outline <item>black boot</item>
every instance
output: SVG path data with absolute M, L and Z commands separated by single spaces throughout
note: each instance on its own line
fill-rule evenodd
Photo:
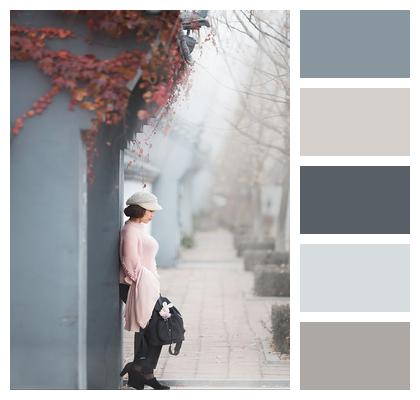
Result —
M 143 376 L 140 371 L 136 371 L 135 364 L 134 366 L 133 362 L 128 362 L 124 367 L 120 374 L 121 377 L 128 373 L 128 386 L 132 387 L 138 390 L 143 390 L 145 381 Z
M 154 377 L 150 379 L 147 379 L 149 380 L 144 379 L 143 383 L 151 387 L 156 390 L 166 390 L 170 389 L 170 387 L 165 385 L 163 385 L 157 381 L 158 380 Z

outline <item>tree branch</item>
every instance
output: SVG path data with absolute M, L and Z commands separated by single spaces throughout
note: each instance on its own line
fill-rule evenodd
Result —
M 289 157 L 289 155 L 282 147 L 274 145 L 270 143 L 261 142 L 261 141 L 248 133 L 242 129 L 238 127 L 230 121 L 227 120 L 228 124 L 232 126 L 232 128 L 243 136 L 246 137 L 251 140 L 255 143 L 264 147 L 266 147 L 277 150 L 278 151 L 282 154 L 287 157 Z
M 241 9 L 241 12 L 245 17 L 251 24 L 254 28 L 265 36 L 268 37 L 272 38 L 272 39 L 277 41 L 288 48 L 290 48 L 290 43 L 287 43 L 280 39 L 263 30 L 252 21 L 251 16 L 247 16 L 247 14 L 243 11 Z M 269 26 L 270 26 L 267 22 L 266 24 Z

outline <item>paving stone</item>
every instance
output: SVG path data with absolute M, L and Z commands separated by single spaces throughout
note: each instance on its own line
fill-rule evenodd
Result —
M 274 358 L 274 363 L 267 364 L 264 349 L 259 340 L 271 342 L 271 305 L 289 301 L 273 298 L 261 299 L 253 295 L 253 273 L 243 270 L 243 262 L 241 258 L 237 258 L 231 234 L 221 229 L 217 231 L 197 232 L 195 236 L 196 248 L 182 251 L 179 265 L 175 268 L 159 269 L 162 294 L 174 302 L 183 314 L 186 330 L 186 339 L 179 355 L 175 357 L 168 354 L 167 346 L 164 347 L 155 373 L 158 378 L 171 380 L 181 386 L 193 387 L 195 381 L 200 388 L 208 384 L 212 389 L 217 384 L 215 380 L 223 387 L 235 388 L 235 381 L 240 387 L 249 385 L 265 387 L 270 384 L 274 387 L 287 388 L 289 379 L 289 362 Z M 123 357 L 129 361 L 133 356 L 134 334 L 124 331 L 123 338 Z

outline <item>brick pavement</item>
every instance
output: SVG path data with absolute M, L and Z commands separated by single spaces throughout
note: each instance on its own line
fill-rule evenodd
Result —
M 236 257 L 231 234 L 225 230 L 220 230 L 195 233 L 196 247 L 182 252 L 178 267 L 171 269 L 160 269 L 161 292 L 177 306 L 183 315 L 186 331 L 186 337 L 179 356 L 169 356 L 167 345 L 163 347 L 161 357 L 155 374 L 157 378 L 174 383 L 183 382 L 185 387 L 197 385 L 212 387 L 222 386 L 239 387 L 243 386 L 258 387 L 264 385 L 276 387 L 275 381 L 282 382 L 282 387 L 288 387 L 289 375 L 289 360 L 281 358 L 270 350 L 271 342 L 271 305 L 287 303 L 290 298 L 274 298 L 254 297 L 253 292 L 253 273 L 244 271 L 242 259 Z M 124 361 L 131 361 L 133 357 L 133 333 L 124 331 L 123 346 Z

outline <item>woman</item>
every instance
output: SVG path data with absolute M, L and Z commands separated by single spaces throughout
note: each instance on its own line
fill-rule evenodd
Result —
M 135 332 L 134 355 L 134 360 L 126 365 L 120 375 L 129 374 L 128 385 L 138 389 L 143 389 L 145 384 L 156 389 L 169 389 L 169 387 L 159 383 L 154 376 L 153 372 L 156 367 L 161 351 L 162 346 L 153 345 L 148 341 L 147 328 L 155 305 L 160 295 L 160 287 L 159 276 L 157 272 L 155 257 L 159 247 L 158 242 L 146 231 L 146 225 L 152 220 L 154 212 L 162 209 L 156 197 L 151 192 L 141 191 L 132 195 L 126 202 L 127 206 L 124 211 L 125 215 L 129 217 L 121 231 L 120 240 L 120 297 L 126 303 L 124 316 L 126 330 Z

